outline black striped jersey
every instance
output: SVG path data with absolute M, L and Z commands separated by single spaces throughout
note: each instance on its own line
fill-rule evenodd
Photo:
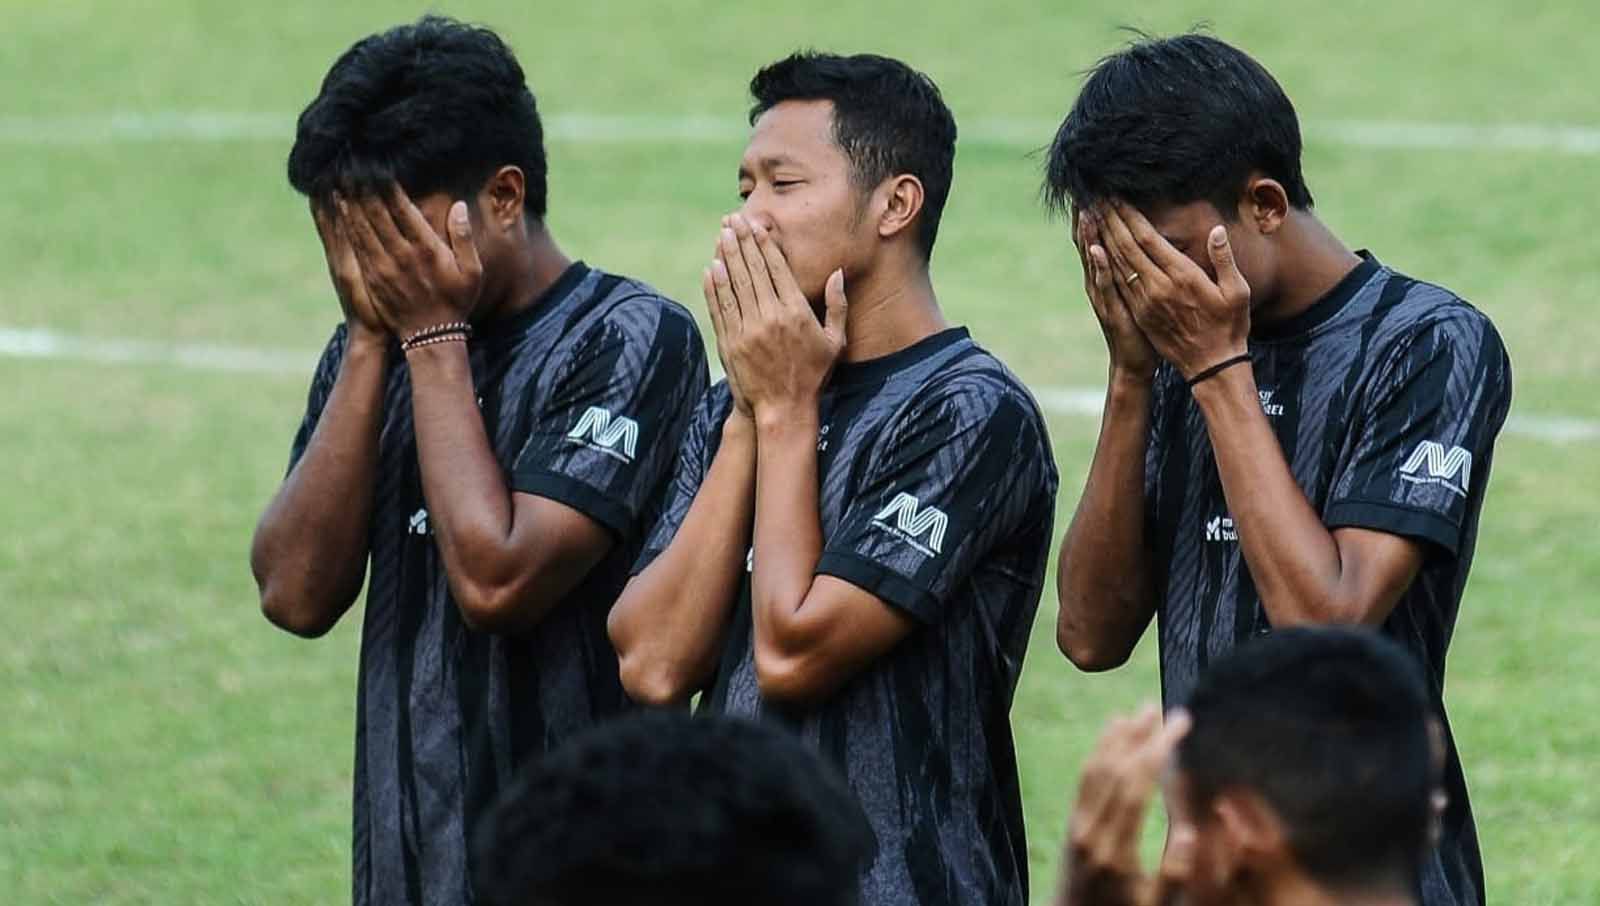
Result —
M 468 351 L 484 425 L 511 489 L 563 502 L 608 528 L 618 541 L 602 562 L 528 634 L 481 634 L 466 628 L 450 592 L 423 496 L 413 425 L 409 373 L 400 354 L 393 355 L 384 395 L 376 494 L 370 534 L 370 574 L 360 649 L 354 782 L 354 902 L 360 906 L 470 904 L 476 901 L 470 882 L 469 843 L 477 819 L 520 764 L 627 706 L 605 624 L 667 480 L 683 432 L 708 382 L 703 345 L 690 313 L 644 285 L 574 263 L 533 306 L 505 321 L 481 326 Z M 346 338 L 342 324 L 327 346 L 311 387 L 305 419 L 294 442 L 291 466 L 303 453 L 338 375 Z
M 756 684 L 748 569 L 731 616 L 714 682 L 701 699 L 701 710 L 775 721 L 791 728 L 839 767 L 868 814 L 879 844 L 876 859 L 863 883 L 861 902 L 877 906 L 1026 904 L 1028 861 L 1009 712 L 1038 603 L 1051 541 L 1057 474 L 1044 423 L 1029 393 L 1002 364 L 974 343 L 964 329 L 949 329 L 884 358 L 837 366 L 820 401 L 819 505 L 824 547 L 816 572 L 847 580 L 914 618 L 919 628 L 818 706 L 795 710 L 764 701 Z M 675 480 L 636 571 L 667 547 L 710 468 L 732 400 L 725 382 L 710 390 L 687 435 Z
M 1401 275 L 1362 252 L 1362 262 L 1314 306 L 1291 320 L 1254 329 L 1249 345 L 1261 403 L 1298 485 L 1329 528 L 1360 527 L 1413 538 L 1427 549 L 1424 565 L 1381 629 L 1421 659 L 1442 714 L 1445 660 L 1471 563 L 1496 437 L 1507 415 L 1511 393 L 1511 367 L 1500 338 L 1487 317 L 1448 290 Z M 1169 705 L 1183 702 L 1210 659 L 1270 629 L 1231 520 L 1204 419 L 1179 373 L 1163 364 L 1156 374 L 1146 466 L 1147 538 L 1159 587 L 1158 619 L 1162 690 Z M 1424 906 L 1464 906 L 1484 903 L 1482 867 L 1461 764 L 1451 741 L 1446 778 L 1450 802 L 1442 844 L 1424 865 Z

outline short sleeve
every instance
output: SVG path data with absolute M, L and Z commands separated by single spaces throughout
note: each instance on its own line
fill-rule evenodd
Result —
M 827 540 L 816 572 L 846 580 L 928 624 L 940 620 L 955 589 L 992 550 L 1024 526 L 1052 518 L 1057 477 L 1045 428 L 1034 406 L 1018 390 L 987 376 L 957 380 L 899 414 L 871 453 L 865 473 L 839 523 Z
M 645 535 L 645 541 L 632 570 L 633 575 L 641 572 L 668 547 L 682 525 L 707 473 L 720 442 L 721 427 L 731 408 L 731 395 L 724 380 L 709 390 L 696 408 L 685 432 L 672 469 L 672 474 Z
M 1323 519 L 1330 528 L 1357 526 L 1429 541 L 1453 556 L 1458 551 L 1465 521 L 1481 501 L 1487 481 L 1493 445 L 1509 409 L 1511 393 L 1510 363 L 1500 338 L 1485 316 L 1457 302 L 1443 318 L 1432 321 L 1398 343 L 1370 388 L 1351 443 L 1347 444 L 1334 479 Z
M 341 368 L 348 335 L 346 325 L 341 323 L 335 330 L 327 343 L 316 367 L 308 394 L 306 409 L 292 443 L 287 471 L 292 471 L 304 454 L 330 397 Z
M 522 401 L 530 433 L 512 469 L 512 489 L 562 502 L 598 521 L 624 541 L 639 536 L 640 524 L 672 462 L 694 406 L 707 384 L 704 348 L 692 319 L 682 308 L 651 293 L 637 293 L 613 304 L 568 347 L 551 356 L 558 374 L 532 383 L 529 398 Z

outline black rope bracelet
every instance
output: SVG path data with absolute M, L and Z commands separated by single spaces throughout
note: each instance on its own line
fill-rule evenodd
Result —
M 1190 388 L 1203 381 L 1212 377 L 1226 369 L 1238 364 L 1252 362 L 1252 356 L 1248 352 L 1227 359 L 1203 370 L 1187 380 L 1186 385 Z

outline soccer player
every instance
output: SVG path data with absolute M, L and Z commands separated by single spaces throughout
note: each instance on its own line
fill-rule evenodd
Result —
M 360 655 L 354 790 L 354 902 L 360 905 L 474 903 L 467 868 L 467 833 L 516 766 L 627 705 L 604 623 L 642 541 L 642 514 L 658 503 L 681 435 L 707 382 L 702 343 L 689 313 L 643 284 L 569 260 L 546 228 L 546 162 L 536 104 L 510 49 L 493 32 L 431 17 L 363 39 L 338 58 L 303 115 L 288 165 L 290 181 L 310 202 L 344 315 L 316 369 L 287 477 L 261 518 L 250 558 L 267 618 L 297 636 L 321 636 L 352 606 L 372 562 Z
M 486 901 L 501 906 L 754 906 L 857 906 L 860 874 L 871 861 L 874 839 L 863 810 L 839 775 L 787 731 L 743 719 L 698 717 L 671 712 L 637 714 L 586 731 L 527 770 L 484 819 L 476 834 L 477 876 Z
M 737 173 L 743 206 L 725 220 L 704 285 L 728 379 L 711 389 L 687 435 L 666 508 L 609 623 L 627 689 L 638 699 L 675 703 L 704 688 L 703 710 L 786 723 L 841 769 L 869 815 L 880 849 L 861 891 L 874 904 L 1024 904 L 1027 858 L 1009 712 L 1044 577 L 1057 479 L 1045 425 L 1029 393 L 1003 365 L 941 315 L 927 268 L 951 180 L 956 126 L 934 83 L 902 63 L 878 56 L 801 53 L 761 69 L 751 82 L 753 131 Z
M 1250 903 L 1265 906 L 1419 906 L 1420 869 L 1441 807 L 1442 735 L 1421 670 L 1403 648 L 1369 629 L 1293 628 L 1221 655 L 1202 675 L 1185 705 L 1162 722 L 1156 710 L 1112 722 L 1084 769 L 1065 847 L 1059 906 L 1154 906 L 1177 900 L 1198 906 Z M 1157 876 L 1147 877 L 1139 866 L 1138 839 L 1147 802 L 1158 781 L 1165 783 L 1169 817 L 1168 847 Z
M 1206 35 L 1137 42 L 1102 61 L 1091 74 L 1049 149 L 1046 195 L 1058 208 L 1071 209 L 1089 297 L 1110 349 L 1110 378 L 1100 437 L 1084 491 L 1060 551 L 1058 643 L 1079 668 L 1102 671 L 1122 664 L 1155 614 L 1165 701 L 1184 701 L 1207 663 L 1246 639 L 1298 623 L 1379 625 L 1425 664 L 1435 704 L 1443 704 L 1445 657 L 1469 571 L 1494 443 L 1510 402 L 1511 366 L 1490 320 L 1447 289 L 1405 276 L 1366 252 L 1353 252 L 1318 219 L 1300 167 L 1301 142 L 1295 111 L 1277 82 L 1249 55 Z M 1482 868 L 1461 767 L 1452 744 L 1446 772 L 1450 801 L 1442 843 L 1423 868 L 1426 904 L 1482 904 Z

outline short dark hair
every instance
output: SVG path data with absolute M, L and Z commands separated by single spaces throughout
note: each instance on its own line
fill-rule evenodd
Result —
M 1243 645 L 1217 661 L 1202 675 L 1187 704 L 1194 723 L 1179 747 L 1179 765 L 1189 780 L 1191 800 L 1202 809 L 1224 791 L 1243 789 L 1260 794 L 1284 823 L 1295 859 L 1310 876 L 1334 889 L 1382 888 L 1415 884 L 1429 837 L 1431 795 L 1438 783 L 1427 722 L 1433 710 L 1419 665 L 1401 646 L 1368 629 L 1324 628 L 1286 629 Z
M 786 730 L 731 718 L 694 718 L 682 713 L 646 713 L 613 721 L 572 739 L 524 773 L 484 818 L 476 834 L 476 874 L 480 895 L 497 906 L 641 906 L 645 904 L 760 903 L 781 906 L 856 906 L 861 878 L 874 856 L 876 843 L 865 814 L 842 779 Z
M 540 221 L 545 217 L 547 165 L 538 107 L 513 52 L 494 31 L 431 15 L 359 40 L 337 59 L 325 77 L 318 95 L 298 117 L 296 140 L 287 162 L 288 180 L 297 191 L 325 203 L 336 190 L 358 195 L 375 193 L 393 180 L 414 197 L 445 190 L 458 198 L 472 198 L 500 166 L 515 165 L 525 173 L 525 212 Z
M 925 258 L 931 257 L 942 213 L 951 188 L 957 130 L 954 118 L 933 79 L 898 60 L 871 54 L 845 56 L 803 50 L 759 70 L 749 85 L 754 104 L 748 117 L 752 125 L 766 112 L 784 101 L 826 100 L 832 102 L 834 139 L 851 163 L 854 182 L 866 192 L 893 175 L 908 174 L 919 178 L 925 191 L 917 237 Z
M 1049 147 L 1042 197 L 1055 213 L 1117 197 L 1138 207 L 1210 201 L 1228 221 L 1236 218 L 1238 203 L 1251 172 L 1258 171 L 1282 184 L 1292 207 L 1306 209 L 1314 203 L 1301 169 L 1302 140 L 1295 110 L 1280 85 L 1266 69 L 1244 52 L 1208 35 L 1192 33 L 1164 39 L 1143 38 L 1097 62 Z

